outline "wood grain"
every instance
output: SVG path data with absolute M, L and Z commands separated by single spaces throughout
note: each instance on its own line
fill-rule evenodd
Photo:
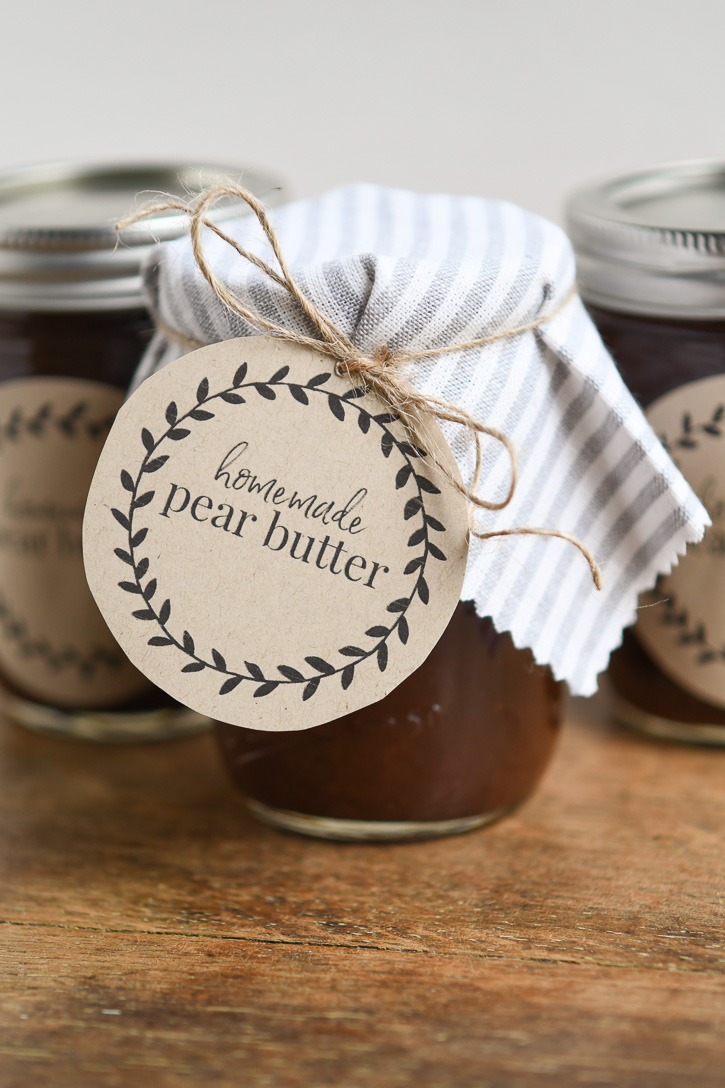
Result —
M 222 775 L 210 738 L 135 748 L 104 748 L 42 739 L 5 724 L 0 731 L 0 1085 L 314 1085 L 373 1086 L 597 1085 L 722 1085 L 725 1081 L 724 753 L 644 741 L 608 725 L 601 704 L 576 702 L 554 765 L 537 796 L 513 817 L 481 832 L 433 843 L 377 846 L 327 844 L 281 835 L 253 823 Z

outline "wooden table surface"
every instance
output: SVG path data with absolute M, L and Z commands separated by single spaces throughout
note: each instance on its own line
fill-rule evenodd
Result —
M 110 748 L 44 739 L 7 724 L 0 726 L 0 1083 L 3 1087 L 294 1086 L 483 1088 L 500 1085 L 722 1086 L 725 1082 L 724 876 L 725 752 L 646 741 L 608 724 L 601 705 L 573 702 L 556 759 L 536 797 L 517 814 L 484 831 L 430 843 L 373 846 L 330 844 L 280 834 L 254 823 L 224 779 L 210 737 L 156 745 Z

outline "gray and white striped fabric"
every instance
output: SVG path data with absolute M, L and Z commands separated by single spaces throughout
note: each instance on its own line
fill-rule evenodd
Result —
M 528 536 L 472 543 L 462 597 L 544 664 L 576 694 L 591 694 L 626 626 L 634 621 L 638 595 L 675 564 L 688 543 L 701 539 L 708 516 L 671 461 L 622 382 L 580 301 L 576 296 L 555 317 L 535 330 L 481 348 L 408 365 L 408 378 L 417 389 L 465 407 L 477 419 L 502 430 L 514 441 L 520 461 L 520 480 L 513 500 L 503 512 L 477 514 L 480 527 L 488 529 L 529 526 L 558 528 L 574 534 L 589 546 L 603 568 L 604 591 L 596 592 L 583 556 L 567 542 Z M 557 308 L 573 286 L 575 270 L 571 246 L 559 228 L 508 203 L 442 195 L 428 196 L 357 184 L 276 209 L 271 216 L 286 257 L 303 292 L 367 354 L 382 344 L 413 351 L 479 338 L 526 323 Z M 197 270 L 188 238 L 160 246 L 144 271 L 148 301 L 159 322 L 191 340 L 209 343 L 260 332 L 224 307 Z M 205 249 L 216 272 L 249 309 L 296 331 L 312 332 L 288 295 L 209 232 Z M 509 459 L 493 441 L 487 448 L 480 494 L 500 499 L 509 479 Z M 158 332 L 141 364 L 136 383 L 189 350 Z M 271 252 L 255 220 L 244 216 L 225 229 L 269 261 Z M 470 481 L 473 458 L 470 440 L 453 424 L 442 425 L 466 480 Z

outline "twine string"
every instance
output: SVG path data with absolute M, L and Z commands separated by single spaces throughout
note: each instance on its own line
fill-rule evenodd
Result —
M 364 384 L 397 414 L 415 443 L 421 446 L 425 420 L 432 418 L 462 426 L 474 440 L 475 463 L 471 486 L 467 487 L 430 453 L 450 485 L 469 502 L 471 536 L 484 540 L 513 535 L 531 535 L 560 538 L 577 547 L 588 563 L 596 589 L 602 589 L 601 571 L 589 549 L 573 535 L 558 529 L 527 527 L 482 531 L 475 526 L 472 509 L 501 510 L 511 503 L 519 477 L 518 461 L 514 445 L 503 431 L 475 420 L 464 408 L 431 395 L 419 393 L 409 384 L 401 369 L 404 365 L 438 356 L 471 350 L 533 330 L 554 318 L 574 298 L 574 287 L 554 309 L 522 325 L 469 341 L 417 351 L 391 350 L 387 344 L 380 344 L 372 356 L 364 355 L 341 329 L 335 326 L 299 288 L 291 273 L 264 205 L 250 192 L 237 184 L 227 183 L 211 188 L 189 203 L 170 198 L 145 207 L 120 220 L 116 228 L 119 232 L 142 220 L 173 210 L 189 216 L 192 247 L 196 265 L 214 293 L 228 308 L 251 324 L 279 338 L 321 352 L 334 360 L 336 373 L 347 376 L 355 386 Z M 302 334 L 269 320 L 246 307 L 215 274 L 206 257 L 203 241 L 203 230 L 208 229 L 292 297 L 316 335 Z M 222 198 L 241 199 L 255 215 L 275 256 L 279 271 L 227 233 L 210 216 L 214 205 Z M 485 434 L 505 448 L 512 467 L 507 495 L 500 501 L 487 500 L 477 494 L 482 468 L 481 438 Z M 164 333 L 189 345 L 202 346 L 158 323 Z

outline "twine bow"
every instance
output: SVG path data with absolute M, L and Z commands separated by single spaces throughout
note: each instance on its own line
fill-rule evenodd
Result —
M 518 480 L 518 463 L 514 445 L 502 431 L 475 420 L 464 408 L 415 390 L 400 370 L 406 364 L 446 354 L 468 350 L 520 335 L 549 321 L 567 305 L 575 293 L 575 288 L 550 312 L 526 324 L 474 340 L 415 352 L 392 351 L 387 344 L 380 345 L 372 356 L 367 356 L 299 289 L 292 276 L 264 206 L 251 192 L 232 182 L 208 189 L 191 203 L 170 198 L 143 208 L 122 219 L 115 228 L 120 231 L 144 219 L 173 210 L 189 216 L 193 253 L 200 271 L 216 295 L 227 307 L 250 323 L 281 339 L 308 347 L 331 357 L 338 375 L 346 375 L 355 384 L 364 384 L 397 414 L 413 439 L 419 445 L 424 421 L 429 417 L 461 425 L 473 437 L 475 446 L 475 466 L 471 487 L 466 487 L 443 465 L 437 465 L 454 489 L 467 499 L 471 509 L 501 510 L 511 503 Z M 203 245 L 203 231 L 206 227 L 293 298 L 317 335 L 308 336 L 281 326 L 248 309 L 215 274 L 207 261 Z M 255 215 L 274 253 L 279 271 L 246 248 L 210 218 L 211 209 L 218 200 L 231 197 L 244 201 Z M 507 450 L 511 464 L 511 478 L 507 496 L 497 503 L 477 495 L 482 465 L 481 435 L 490 436 Z M 589 549 L 573 535 L 557 529 L 527 527 L 480 531 L 470 517 L 470 533 L 480 541 L 511 535 L 533 535 L 563 539 L 578 548 L 588 563 L 596 589 L 602 588 L 601 572 Z M 194 346 L 202 346 L 179 336 L 172 330 L 159 326 L 168 334 Z

